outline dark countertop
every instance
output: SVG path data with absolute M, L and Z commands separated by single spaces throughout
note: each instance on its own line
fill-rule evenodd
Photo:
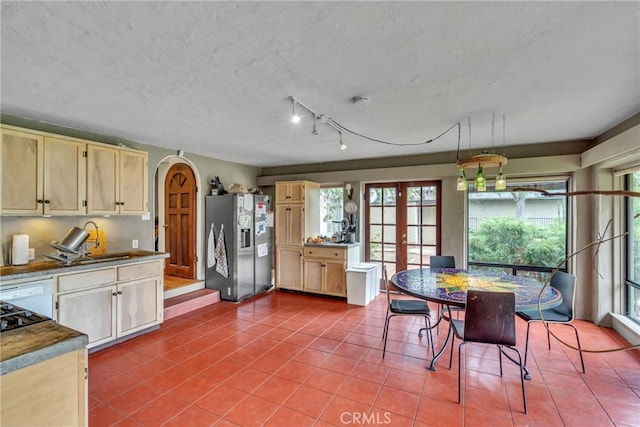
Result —
M 81 264 L 75 263 L 68 266 L 63 265 L 53 260 L 49 261 L 33 262 L 25 265 L 15 266 L 6 266 L 0 267 L 0 282 L 19 279 L 26 279 L 39 276 L 63 274 L 71 272 L 93 269 L 110 266 L 126 264 L 143 261 L 166 258 L 170 255 L 164 252 L 142 251 L 130 251 L 126 252 L 111 253 L 95 258 L 114 258 L 126 256 L 128 258 L 108 261 L 103 261 L 86 264 Z
M 4 375 L 66 353 L 84 348 L 88 343 L 88 337 L 84 334 L 51 321 L 46 321 L 0 333 L 0 375 Z

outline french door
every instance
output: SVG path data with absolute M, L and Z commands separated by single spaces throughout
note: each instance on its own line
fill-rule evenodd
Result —
M 441 231 L 440 227 L 441 209 L 441 181 L 374 183 L 365 185 L 365 257 L 368 262 L 385 264 L 389 276 L 400 270 L 428 267 L 430 255 L 440 255 Z

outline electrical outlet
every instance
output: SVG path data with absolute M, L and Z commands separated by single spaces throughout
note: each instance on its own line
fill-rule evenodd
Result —
M 28 248 L 28 260 L 34 260 L 35 258 L 35 249 L 33 248 Z
M 133 239 L 132 242 L 132 247 L 133 249 L 137 249 L 138 247 L 138 241 L 137 239 Z

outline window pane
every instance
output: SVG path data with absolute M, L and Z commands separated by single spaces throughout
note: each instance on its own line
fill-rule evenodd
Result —
M 422 212 L 422 224 L 425 225 L 436 225 L 437 221 L 436 220 L 436 208 L 434 207 L 423 207 Z
M 436 245 L 436 227 L 434 226 L 425 226 L 427 227 L 422 227 L 422 244 L 427 245 Z
M 511 192 L 508 188 L 525 187 L 545 190 L 551 193 L 567 192 L 567 180 L 523 182 L 510 182 L 506 191 L 468 192 L 469 250 L 469 262 L 473 262 L 554 267 L 566 257 L 566 245 L 567 239 L 566 222 L 567 200 L 566 196 L 546 196 L 536 192 Z
M 408 246 L 407 249 L 407 263 L 410 264 L 420 264 L 421 258 L 421 247 L 419 246 Z
M 378 224 L 382 223 L 382 208 L 380 207 L 370 207 L 370 223 L 373 223 Z
M 384 226 L 384 242 L 387 243 L 395 243 L 396 239 L 396 227 L 394 226 Z
M 422 201 L 423 205 L 435 206 L 436 202 L 436 187 L 423 187 L 422 192 Z
M 383 209 L 384 219 L 384 223 L 387 224 L 395 224 L 396 222 L 396 208 L 394 207 L 385 207 L 381 209 Z
M 326 187 L 320 189 L 320 211 L 321 222 L 320 233 L 324 236 L 332 236 L 336 230 L 336 225 L 334 225 L 334 221 L 338 222 L 342 221 L 344 211 L 343 207 L 344 195 L 344 190 L 342 186 L 338 187 Z
M 369 204 L 372 205 L 381 205 L 382 203 L 382 189 L 380 188 L 370 188 L 369 193 Z
M 385 244 L 383 245 L 384 253 L 383 257 L 385 262 L 395 262 L 396 258 L 396 251 L 395 244 Z
M 418 207 L 408 207 L 407 210 L 407 224 L 412 225 L 419 225 L 420 223 L 420 215 L 419 217 L 420 208 Z
M 370 227 L 370 234 L 369 238 L 370 242 L 381 242 L 382 240 L 382 226 L 377 225 L 373 225 L 371 226 Z
M 390 206 L 394 206 L 396 203 L 396 189 L 394 188 L 383 188 L 383 205 Z
M 369 246 L 370 260 L 373 261 L 382 261 L 382 245 L 378 243 L 371 243 Z
M 410 244 L 420 244 L 420 228 L 416 226 L 408 226 L 407 229 L 407 243 Z

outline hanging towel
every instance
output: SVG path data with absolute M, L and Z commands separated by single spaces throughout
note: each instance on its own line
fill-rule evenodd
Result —
M 210 232 L 208 238 L 207 263 L 207 268 L 211 268 L 215 266 L 216 262 L 215 253 L 216 244 L 214 230 L 214 225 L 212 222 Z
M 224 226 L 222 223 L 219 233 L 215 250 L 216 266 L 216 271 L 222 275 L 223 277 L 228 278 L 229 274 L 228 269 L 227 255 L 226 251 L 224 231 Z

